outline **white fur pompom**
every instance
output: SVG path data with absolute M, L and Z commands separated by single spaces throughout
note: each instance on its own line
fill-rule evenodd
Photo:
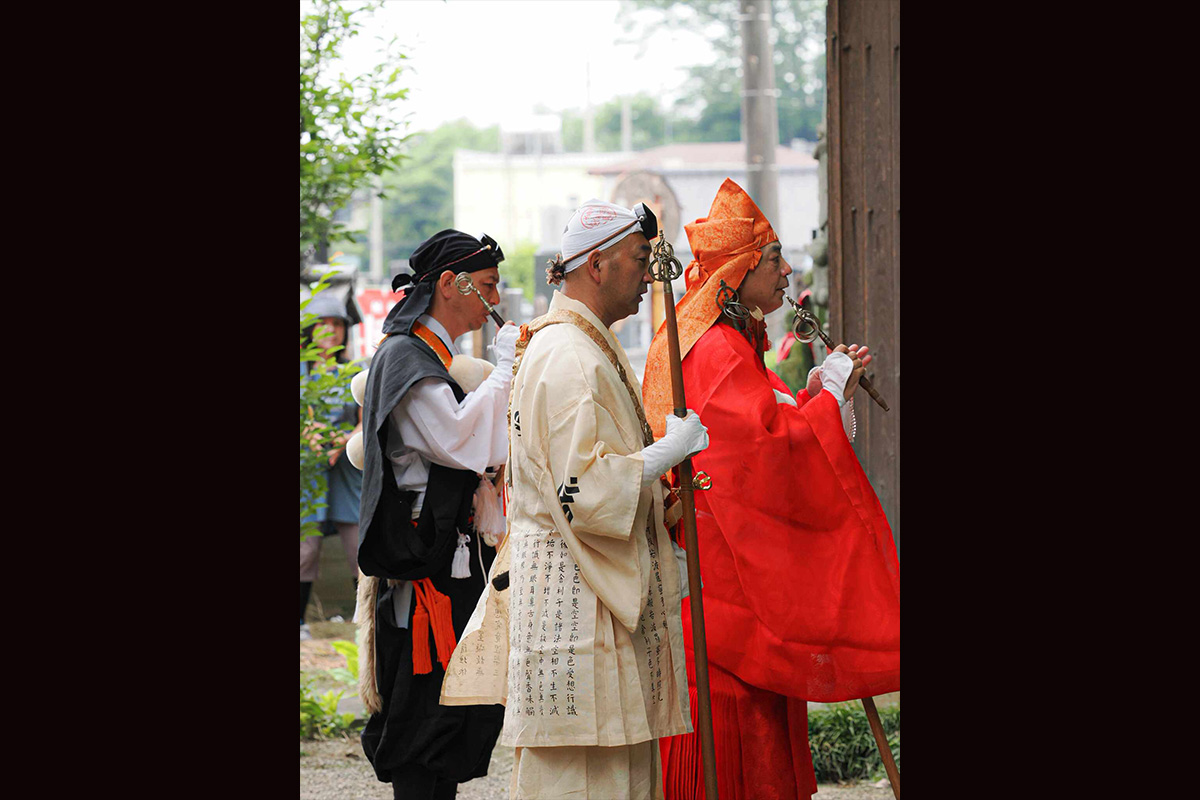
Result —
M 361 406 L 364 404 L 365 391 L 368 371 L 364 369 L 352 378 L 350 386 L 352 395 L 357 404 Z
M 500 504 L 495 485 L 487 477 L 482 477 L 475 492 L 473 505 L 474 515 L 474 524 L 477 531 L 488 545 L 494 547 L 503 538 L 506 527 L 505 518 Z
M 470 392 L 476 389 L 488 376 L 494 368 L 493 364 L 487 360 L 473 358 L 462 353 L 453 357 L 448 371 L 452 379 L 466 392 Z
M 359 470 L 363 470 L 364 460 L 364 451 L 362 430 L 360 430 L 350 437 L 346 444 L 345 453 L 351 464 Z

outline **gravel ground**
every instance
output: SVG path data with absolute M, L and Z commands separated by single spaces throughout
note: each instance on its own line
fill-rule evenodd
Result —
M 392 800 L 391 786 L 378 781 L 364 755 L 358 737 L 348 740 L 300 743 L 300 800 Z M 492 755 L 488 775 L 460 785 L 457 800 L 507 800 L 512 767 L 512 749 L 498 744 Z M 885 780 L 882 785 L 865 783 L 852 786 L 819 785 L 816 800 L 892 800 L 893 795 Z
M 300 800 L 393 800 L 391 785 L 378 781 L 362 750 L 360 740 L 356 737 L 352 739 L 321 742 L 300 742 Z M 512 767 L 512 749 L 498 744 L 493 752 L 487 776 L 459 785 L 457 800 L 507 800 Z
M 356 736 L 348 739 L 300 742 L 300 800 L 393 800 L 391 785 L 378 781 L 363 752 L 360 739 Z M 324 671 L 336 667 L 345 667 L 345 660 L 329 644 L 330 639 L 339 638 L 353 640 L 353 625 L 349 623 L 313 623 L 315 639 L 300 643 L 300 667 L 306 674 L 319 678 L 315 689 L 344 688 L 350 696 L 343 698 L 338 710 L 362 713 L 361 703 L 351 688 L 323 676 Z M 512 769 L 512 748 L 497 744 L 493 752 L 487 776 L 459 785 L 457 800 L 507 800 Z M 817 800 L 892 800 L 893 794 L 885 779 L 877 784 L 865 783 L 849 786 L 822 783 L 818 788 Z

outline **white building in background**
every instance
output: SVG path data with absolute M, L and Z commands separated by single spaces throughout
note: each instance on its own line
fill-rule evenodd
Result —
M 502 248 L 514 247 L 521 242 L 537 244 L 539 248 L 558 248 L 562 230 L 574 208 L 593 197 L 604 199 L 605 176 L 589 174 L 595 168 L 631 158 L 636 154 L 625 152 L 599 153 L 492 153 L 458 150 L 454 154 L 454 227 L 475 236 L 485 232 L 499 242 Z
M 721 184 L 728 177 L 749 192 L 750 186 L 745 161 L 745 145 L 741 142 L 717 143 L 676 143 L 634 153 L 631 158 L 620 160 L 590 169 L 590 176 L 604 178 L 602 198 L 609 199 L 624 176 L 640 171 L 657 174 L 665 180 L 679 205 L 679 225 L 677 231 L 665 231 L 685 265 L 692 258 L 682 225 L 706 216 Z M 811 240 L 819 224 L 817 162 L 810 147 L 800 150 L 778 147 L 776 153 L 779 208 L 772 225 L 782 244 L 785 255 L 795 268 L 803 262 L 803 249 Z
M 530 241 L 542 249 L 558 250 L 562 230 L 575 207 L 593 197 L 611 201 L 621 178 L 633 172 L 648 171 L 663 177 L 679 204 L 679 230 L 667 231 L 679 255 L 690 255 L 681 225 L 706 215 L 721 183 L 728 178 L 749 189 L 743 142 L 671 144 L 639 152 L 575 153 L 550 152 L 555 146 L 553 132 L 536 138 L 533 134 L 504 134 L 506 149 L 519 149 L 525 152 L 485 153 L 458 149 L 454 157 L 454 227 L 476 235 L 486 232 L 506 247 Z M 817 162 L 808 147 L 802 150 L 779 147 L 775 156 L 778 175 L 779 219 L 771 220 L 788 256 L 798 266 L 818 224 Z M 532 152 L 531 136 L 544 150 Z
M 685 267 L 692 258 L 682 225 L 706 215 L 721 184 L 728 177 L 749 190 L 743 142 L 671 144 L 639 152 L 561 153 L 561 129 L 546 121 L 541 130 L 528 120 L 522 128 L 502 134 L 503 154 L 458 150 L 454 156 L 454 227 L 476 236 L 486 232 L 506 248 L 532 242 L 544 256 L 558 250 L 567 219 L 580 204 L 594 197 L 613 202 L 623 179 L 635 173 L 652 173 L 665 181 L 678 206 L 675 229 L 665 231 Z M 817 162 L 810 149 L 777 148 L 779 210 L 772 222 L 783 246 L 785 256 L 797 271 L 804 271 L 807 261 L 804 250 L 818 226 Z M 639 314 L 619 324 L 618 335 L 640 377 L 653 331 L 651 303 L 645 301 Z M 782 326 L 782 310 L 768 316 L 774 330 Z M 684 291 L 682 278 L 675 285 L 676 300 Z M 540 280 L 535 280 L 540 295 L 549 293 Z M 546 297 L 540 298 L 537 313 L 543 313 Z
M 634 157 L 634 152 L 584 153 L 564 153 L 562 141 L 562 119 L 559 115 L 535 114 L 508 119 L 501 129 L 501 153 L 456 150 L 453 161 L 454 227 L 477 236 L 484 232 L 496 239 L 503 248 L 513 248 L 522 243 L 532 243 L 541 250 L 558 248 L 562 231 L 575 207 L 593 197 L 604 197 L 604 176 L 590 174 L 592 169 Z

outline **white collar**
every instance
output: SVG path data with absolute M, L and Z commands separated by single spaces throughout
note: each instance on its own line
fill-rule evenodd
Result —
M 442 324 L 428 314 L 422 314 L 417 320 L 440 338 L 452 355 L 459 355 L 461 352 Z
M 560 290 L 556 290 L 553 294 L 548 310 L 568 310 L 579 314 L 586 319 L 602 333 L 613 348 L 619 352 L 622 350 L 618 341 L 612 332 L 585 303 L 569 297 Z
M 640 381 L 623 347 L 612 331 L 606 326 L 602 322 L 590 308 L 582 302 L 566 296 L 561 290 L 555 290 L 553 294 L 548 310 L 568 310 L 580 314 L 599 330 L 616 354 L 625 371 L 628 378 L 636 388 L 640 389 Z

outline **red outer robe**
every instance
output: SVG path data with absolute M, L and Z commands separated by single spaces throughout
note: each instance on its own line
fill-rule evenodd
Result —
M 779 402 L 771 389 L 792 394 L 741 335 L 724 324 L 716 324 L 699 339 L 682 362 L 687 403 L 708 427 L 710 446 L 693 459 L 694 468 L 712 477 L 712 489 L 694 492 L 709 662 L 713 669 L 714 719 L 721 797 L 782 797 L 805 796 L 816 790 L 807 744 L 807 726 L 785 699 L 834 702 L 899 691 L 899 569 L 891 529 L 843 428 L 836 399 L 824 390 L 811 400 L 805 389 L 795 396 L 798 407 Z M 703 779 L 697 762 L 694 774 L 679 749 L 698 749 L 694 734 L 663 741 L 667 797 L 703 796 Z M 745 759 L 730 752 L 748 747 L 730 739 L 732 723 L 745 740 L 748 726 L 774 731 L 775 756 L 752 747 Z M 682 601 L 689 676 L 694 677 L 689 603 Z M 720 683 L 738 687 L 732 702 L 720 691 Z M 752 784 L 727 794 L 731 781 Z

